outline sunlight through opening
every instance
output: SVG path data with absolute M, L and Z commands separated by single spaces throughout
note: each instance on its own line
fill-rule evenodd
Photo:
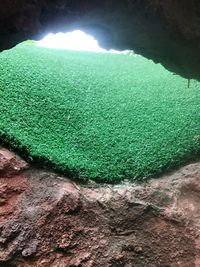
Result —
M 97 41 L 91 36 L 79 30 L 74 31 L 66 33 L 49 34 L 40 41 L 36 43 L 39 44 L 37 45 L 44 47 L 58 49 L 64 49 L 68 50 L 85 51 L 102 52 L 106 52 L 108 51 L 100 47 Z
M 79 30 L 75 30 L 75 31 L 65 33 L 61 33 L 53 34 L 51 33 L 46 36 L 41 40 L 35 43 L 39 46 L 48 48 L 59 49 L 71 50 L 80 51 L 84 51 L 99 52 L 108 53 L 127 54 L 132 55 L 133 51 L 128 50 L 120 51 L 112 49 L 111 50 L 107 50 L 100 47 L 97 40 L 93 37 Z

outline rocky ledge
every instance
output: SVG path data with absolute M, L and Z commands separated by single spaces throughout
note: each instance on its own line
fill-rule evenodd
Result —
M 116 185 L 102 185 L 93 183 L 81 184 L 49 171 L 37 169 L 27 165 L 23 160 L 8 150 L 1 148 L 0 153 L 0 266 L 11 267 L 98 267 L 145 267 L 200 267 L 200 163 L 191 164 L 175 172 L 158 179 L 154 179 L 144 184 L 134 184 L 127 182 Z

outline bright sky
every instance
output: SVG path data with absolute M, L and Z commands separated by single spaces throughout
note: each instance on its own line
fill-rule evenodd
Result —
M 97 40 L 96 40 L 91 36 L 79 30 L 74 31 L 66 33 L 49 34 L 40 41 L 36 43 L 40 46 L 50 48 L 64 49 L 69 50 L 92 51 L 97 52 L 106 52 L 108 51 L 104 49 L 99 46 Z
M 97 41 L 91 36 L 79 30 L 76 30 L 72 32 L 62 33 L 53 34 L 51 33 L 49 34 L 41 40 L 37 42 L 36 41 L 37 45 L 44 47 L 51 48 L 60 49 L 73 50 L 86 51 L 101 52 L 118 53 L 118 54 L 122 53 L 127 54 L 125 53 L 130 51 L 128 50 L 122 51 L 112 50 L 114 49 L 108 50 L 106 50 L 100 47 Z

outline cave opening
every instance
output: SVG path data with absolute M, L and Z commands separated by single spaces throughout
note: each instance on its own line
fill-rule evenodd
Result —
M 65 32 L 61 32 L 53 34 L 54 33 L 50 33 L 40 40 L 35 42 L 35 44 L 41 47 L 43 47 L 55 49 L 61 49 L 75 51 L 87 51 L 92 52 L 107 53 L 126 54 L 131 55 L 135 54 L 133 50 L 122 50 L 110 49 L 106 49 L 100 46 L 99 43 L 92 35 L 88 34 L 81 30 L 73 30 L 75 31 Z
M 199 234 L 200 224 L 199 195 L 200 163 L 195 161 L 200 160 L 200 92 L 199 88 L 200 70 L 200 6 L 197 0 L 186 1 L 172 0 L 161 1 L 155 0 L 125 1 L 107 0 L 7 0 L 0 3 L 0 52 L 0 104 L 0 266 L 34 267 L 76 266 L 91 267 L 127 267 L 200 266 Z M 69 31 L 79 28 L 94 38 L 84 44 L 84 38 L 75 38 L 73 42 L 60 39 L 54 43 L 52 35 L 37 43 L 45 34 Z M 26 40 L 37 40 L 20 43 Z
M 38 46 L 57 49 L 73 50 L 78 51 L 85 51 L 102 52 L 106 52 L 107 50 L 100 47 L 97 41 L 92 36 L 87 34 L 80 30 L 75 30 L 75 31 L 64 33 L 59 33 L 53 34 L 51 33 L 47 35 L 41 40 L 35 43 L 38 45 Z

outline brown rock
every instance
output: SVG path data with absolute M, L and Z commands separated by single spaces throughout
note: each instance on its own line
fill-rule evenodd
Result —
M 18 156 L 12 152 L 4 148 L 1 148 L 0 146 L 0 178 L 4 176 L 9 177 L 13 176 L 15 174 L 19 173 L 28 168 L 28 164 Z
M 0 178 L 0 193 L 1 197 L 0 216 L 0 266 L 35 267 L 73 267 L 77 266 L 88 267 L 116 267 L 120 266 L 131 267 L 161 267 L 165 266 L 176 267 L 199 267 L 200 255 L 200 211 L 199 207 L 200 193 L 199 183 L 200 179 L 200 163 L 187 166 L 172 174 L 159 179 L 153 179 L 146 184 L 137 185 L 126 182 L 116 186 L 106 185 L 83 185 L 73 182 L 52 172 L 31 169 L 11 178 Z M 6 152 L 3 157 L 12 158 L 14 154 L 10 157 Z

